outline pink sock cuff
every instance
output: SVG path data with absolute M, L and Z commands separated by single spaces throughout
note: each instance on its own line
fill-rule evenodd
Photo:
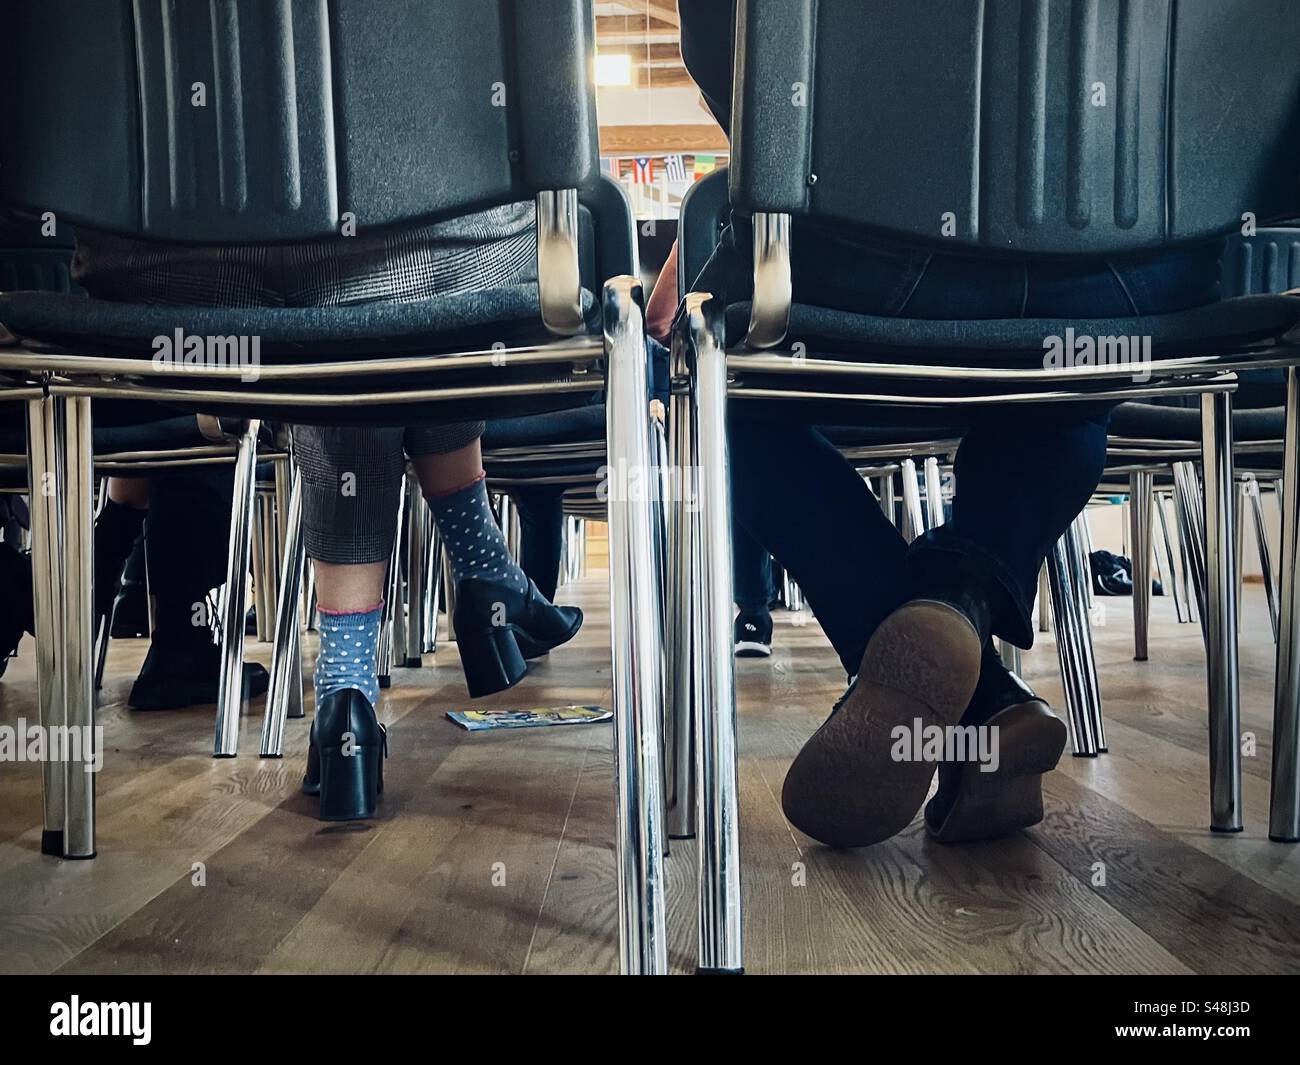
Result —
M 486 476 L 486 472 L 480 469 L 480 473 L 471 480 L 454 488 L 441 492 L 426 495 L 425 498 L 430 500 L 448 497 L 475 486 L 484 480 Z
M 362 609 L 335 610 L 322 607 L 318 605 L 316 609 L 321 615 L 336 616 L 343 616 L 369 614 L 381 610 L 384 604 L 382 599 L 377 605 Z

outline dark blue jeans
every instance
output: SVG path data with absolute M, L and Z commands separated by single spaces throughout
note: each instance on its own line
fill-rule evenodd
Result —
M 1004 593 L 994 610 L 993 633 L 1026 648 L 1033 642 L 1031 612 L 1040 566 L 1048 551 L 1088 501 L 1104 470 L 1109 405 L 1055 403 L 962 411 L 957 418 L 967 427 L 955 460 L 957 491 L 949 521 L 909 548 L 853 468 L 814 426 L 747 416 L 742 405 L 733 405 L 728 421 L 734 522 L 779 561 L 800 585 L 848 673 L 856 673 L 865 645 L 880 621 L 909 598 L 908 569 L 928 552 L 956 552 L 969 556 L 993 576 Z M 1081 318 L 1162 313 L 1217 300 L 1220 241 L 1138 258 L 1062 261 L 991 259 L 944 255 L 905 245 L 850 240 L 796 225 L 792 251 L 796 301 L 879 315 L 935 319 L 1020 317 Z M 748 224 L 737 217 L 694 287 L 734 302 L 748 298 L 751 273 Z

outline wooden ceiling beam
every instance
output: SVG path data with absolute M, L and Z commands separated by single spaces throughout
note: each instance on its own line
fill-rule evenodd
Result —
M 691 124 L 604 125 L 600 127 L 600 149 L 602 153 L 612 155 L 657 155 L 690 152 L 726 152 L 730 148 L 726 136 L 716 124 L 709 123 Z

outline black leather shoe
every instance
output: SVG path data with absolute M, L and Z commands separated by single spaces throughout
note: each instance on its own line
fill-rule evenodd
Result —
M 364 694 L 354 688 L 344 688 L 327 695 L 317 707 L 311 729 L 307 768 L 302 787 L 303 793 L 320 796 L 320 820 L 341 821 L 365 819 L 376 817 L 378 797 L 383 792 L 383 762 L 387 754 L 387 733 Z
M 166 640 L 159 641 L 156 633 L 145 661 L 130 693 L 128 704 L 132 709 L 146 711 L 182 709 L 189 706 L 214 704 L 218 699 L 220 664 L 220 648 L 207 642 L 191 641 L 179 644 Z M 269 680 L 266 668 L 257 663 L 245 663 L 243 670 L 243 698 L 250 699 L 267 691 Z
M 468 579 L 457 583 L 454 625 L 462 664 L 470 696 L 477 699 L 507 689 L 518 683 L 527 673 L 526 660 L 538 658 L 570 640 L 581 628 L 583 617 L 581 610 L 575 607 L 552 605 L 530 580 L 526 594 L 487 580 Z
M 986 772 L 973 762 L 939 763 L 939 787 L 925 807 L 925 822 L 930 835 L 941 843 L 953 843 L 994 837 L 1035 825 L 1043 818 L 1041 776 L 1056 767 L 1068 736 L 1065 724 L 1053 714 L 1048 704 L 1005 667 L 992 648 L 985 649 L 979 683 L 960 724 L 998 728 L 998 763 L 995 771 Z
M 994 569 L 977 552 L 939 548 L 908 560 L 912 598 L 887 617 L 869 639 L 855 681 L 830 717 L 802 748 L 789 769 L 783 785 L 782 804 L 787 819 L 805 834 L 832 847 L 857 847 L 879 842 L 904 830 L 922 808 L 938 763 L 919 739 L 955 727 L 973 697 L 981 671 L 982 649 L 988 641 L 991 621 L 1003 604 Z M 897 737 L 912 738 L 900 747 Z

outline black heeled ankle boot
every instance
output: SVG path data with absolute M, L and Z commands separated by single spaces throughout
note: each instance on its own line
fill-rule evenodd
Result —
M 302 787 L 303 793 L 320 797 L 319 819 L 326 821 L 341 821 L 367 819 L 376 817 L 378 796 L 383 793 L 383 762 L 388 753 L 386 728 L 378 722 L 374 709 L 362 693 L 352 687 L 331 692 L 317 705 L 311 729 L 307 768 Z
M 980 678 L 960 725 L 997 729 L 998 768 L 988 772 L 969 762 L 946 762 L 939 764 L 939 787 L 924 809 L 927 832 L 940 843 L 954 843 L 995 837 L 1037 824 L 1043 817 L 1041 778 L 1057 765 L 1067 738 L 1066 726 L 1023 680 L 1007 669 L 991 646 L 985 648 Z
M 221 667 L 221 648 L 212 642 L 210 630 L 204 624 L 194 624 L 193 604 L 186 602 L 184 598 L 163 594 L 156 597 L 156 624 L 148 653 L 129 695 L 128 704 L 132 709 L 142 711 L 162 711 L 215 703 L 218 698 Z M 269 683 L 268 671 L 260 663 L 244 662 L 241 698 L 250 700 L 266 691 Z
M 498 583 L 479 579 L 468 579 L 457 583 L 454 624 L 460 656 L 470 696 L 477 699 L 507 689 L 518 683 L 527 673 L 526 660 L 538 658 L 571 639 L 580 629 L 583 619 L 582 611 L 576 607 L 556 606 L 543 597 L 531 580 L 525 593 Z

